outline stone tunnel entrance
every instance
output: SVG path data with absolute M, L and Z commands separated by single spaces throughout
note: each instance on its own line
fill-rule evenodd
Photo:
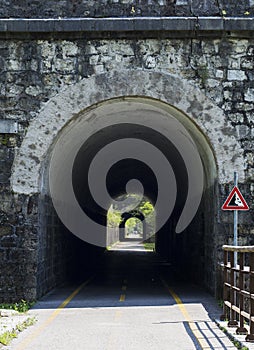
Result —
M 41 244 L 41 254 L 39 280 L 43 280 L 41 294 L 56 284 L 67 279 L 81 279 L 89 273 L 107 244 L 107 211 L 115 200 L 126 193 L 147 196 L 156 208 L 156 251 L 171 263 L 176 274 L 183 277 L 188 275 L 192 280 L 211 287 L 214 270 L 213 262 L 214 246 L 214 208 L 216 188 L 216 167 L 212 151 L 204 136 L 193 122 L 185 115 L 174 108 L 158 101 L 144 98 L 126 98 L 107 101 L 95 107 L 82 112 L 62 130 L 44 164 L 40 210 Z M 184 212 L 187 219 L 185 226 L 180 232 L 176 233 L 177 225 L 187 203 L 195 208 L 191 214 Z M 198 178 L 201 184 L 195 182 L 193 171 L 187 157 L 194 162 L 193 167 L 202 166 L 202 173 Z M 182 154 L 181 142 L 194 146 L 189 153 Z M 196 202 L 192 195 L 197 196 L 200 189 L 200 204 Z M 199 157 L 201 164 L 195 164 L 195 157 Z M 162 167 L 166 160 L 172 167 Z M 158 196 L 173 196 L 170 200 Z M 189 199 L 191 188 L 194 192 Z M 162 216 L 161 223 L 157 220 Z M 158 154 L 153 154 L 154 149 Z
M 147 197 L 156 211 L 155 250 L 171 264 L 177 276 L 188 277 L 215 292 L 216 288 L 216 268 L 218 260 L 218 248 L 221 244 L 217 211 L 219 198 L 218 183 L 227 183 L 229 179 L 226 169 L 233 166 L 243 177 L 243 158 L 240 146 L 232 140 L 230 127 L 224 132 L 225 120 L 223 112 L 204 96 L 200 90 L 174 76 L 147 71 L 113 71 L 108 73 L 82 80 L 50 100 L 31 124 L 14 163 L 11 182 L 13 193 L 24 196 L 39 198 L 38 222 L 35 229 L 36 258 L 32 257 L 36 270 L 36 277 L 33 281 L 33 298 L 38 298 L 56 285 L 71 279 L 84 279 L 91 271 L 104 251 L 109 239 L 107 232 L 107 214 L 110 207 L 126 194 L 134 194 L 138 198 Z M 132 212 L 132 207 L 122 212 Z

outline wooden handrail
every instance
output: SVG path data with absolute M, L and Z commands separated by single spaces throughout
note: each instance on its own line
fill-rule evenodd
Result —
M 223 245 L 223 247 L 222 247 L 224 251 L 238 252 L 243 253 L 249 252 L 247 253 L 253 253 L 254 251 L 254 246 L 235 246 L 227 245 Z
M 223 306 L 224 314 L 222 315 L 222 319 L 228 319 L 228 327 L 237 327 L 236 333 L 246 335 L 246 341 L 254 342 L 254 246 L 235 246 L 223 245 L 224 255 L 223 264 L 222 262 L 224 280 L 223 287 L 223 297 L 224 301 Z M 249 324 L 249 331 L 244 327 L 246 319 Z M 237 252 L 237 261 L 235 261 L 236 257 L 235 252 Z

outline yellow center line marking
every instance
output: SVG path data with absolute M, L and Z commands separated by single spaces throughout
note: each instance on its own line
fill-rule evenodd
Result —
M 125 300 L 125 294 L 121 294 L 119 301 L 122 302 L 126 301 Z
M 179 296 L 171 289 L 163 278 L 161 278 L 161 280 L 163 284 L 169 292 L 174 299 L 178 306 L 182 314 L 188 323 L 191 330 L 193 334 L 197 340 L 200 345 L 202 349 L 202 350 L 211 349 L 210 345 L 208 343 L 205 339 L 203 335 L 198 329 L 195 323 L 192 319 L 185 306 Z
M 127 279 L 125 279 L 124 278 L 122 287 L 121 290 L 126 292 L 127 289 Z M 119 300 L 120 302 L 124 302 L 126 297 L 126 295 L 125 295 L 126 293 L 125 294 L 121 294 Z
M 49 324 L 53 322 L 53 321 L 58 315 L 70 302 L 81 290 L 81 289 L 89 283 L 95 277 L 93 276 L 86 281 L 84 282 L 62 302 L 60 306 L 58 306 L 56 310 L 43 322 L 41 326 L 34 330 L 34 332 L 30 335 L 25 338 L 15 349 L 16 350 L 24 350 Z

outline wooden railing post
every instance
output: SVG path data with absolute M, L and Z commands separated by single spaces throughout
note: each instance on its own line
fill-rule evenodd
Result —
M 228 327 L 236 327 L 238 324 L 236 317 L 236 313 L 233 308 L 233 307 L 236 303 L 236 293 L 234 289 L 235 285 L 235 280 L 236 282 L 234 267 L 235 269 L 235 263 L 234 259 L 235 255 L 233 251 L 230 251 L 229 253 L 230 265 L 230 301 L 231 305 L 230 310 L 228 325 Z
M 228 309 L 225 304 L 225 302 L 228 298 L 228 288 L 227 284 L 228 280 L 228 272 L 226 266 L 227 268 L 228 258 L 228 253 L 225 249 L 223 255 L 224 256 L 223 261 L 223 313 L 220 317 L 220 320 L 223 321 L 227 320 L 229 316 L 228 313 Z
M 240 314 L 239 316 L 240 324 L 236 331 L 237 334 L 246 335 L 248 332 L 246 328 L 244 326 L 244 316 L 242 315 L 242 311 L 244 311 L 244 297 L 242 292 L 244 289 L 244 254 L 246 253 L 240 252 L 239 255 L 239 281 L 238 286 L 240 291 L 239 292 L 239 304 Z
M 250 253 L 250 272 L 249 270 L 250 281 L 249 291 L 250 297 L 250 332 L 246 337 L 246 341 L 253 342 L 254 342 L 254 298 L 253 300 L 254 296 L 254 252 Z

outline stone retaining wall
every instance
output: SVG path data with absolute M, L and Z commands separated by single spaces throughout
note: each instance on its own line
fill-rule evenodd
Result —
M 234 127 L 236 133 L 232 138 L 232 143 L 239 141 L 244 154 L 245 164 L 245 178 L 239 186 L 251 207 L 251 211 L 240 216 L 240 244 L 253 244 L 254 155 L 254 117 L 254 39 L 247 39 L 238 37 L 173 39 L 91 39 L 88 35 L 78 39 L 63 38 L 52 39 L 49 33 L 48 38 L 15 40 L 0 40 L 0 99 L 1 103 L 0 118 L 17 122 L 19 132 L 15 134 L 0 134 L 0 196 L 1 200 L 0 221 L 1 226 L 0 237 L 0 300 L 34 299 L 64 279 L 65 263 L 60 259 L 53 273 L 60 278 L 49 281 L 50 272 L 45 271 L 53 267 L 47 262 L 42 266 L 44 259 L 49 260 L 50 255 L 59 254 L 57 243 L 43 248 L 40 240 L 38 210 L 39 202 L 38 193 L 32 196 L 18 195 L 12 193 L 9 181 L 13 159 L 32 120 L 34 120 L 45 103 L 63 89 L 89 77 L 114 70 L 122 70 L 134 69 L 170 73 L 188 81 L 199 88 L 218 106 L 225 112 L 227 122 L 223 132 L 229 136 L 228 126 Z M 121 1 L 106 2 L 105 7 L 97 8 L 92 1 L 74 2 L 59 1 L 59 7 L 43 6 L 44 11 L 39 11 L 42 2 L 31 1 L 29 15 L 24 12 L 28 9 L 20 10 L 20 0 L 14 6 L 10 6 L 10 1 L 3 1 L 6 8 L 2 5 L 2 16 L 35 16 L 38 10 L 41 16 L 76 16 L 85 11 L 87 16 L 103 16 L 109 14 L 109 8 L 119 16 L 126 15 L 130 8 L 141 9 L 141 14 L 147 15 L 145 2 Z M 218 250 L 225 243 L 232 243 L 233 227 L 231 213 L 222 213 L 218 208 L 217 219 L 220 225 L 220 239 L 216 242 Z M 162 0 L 159 7 L 156 1 L 152 1 L 148 8 L 159 10 L 154 15 L 173 15 L 178 7 L 184 11 L 186 1 L 178 1 L 174 4 Z M 219 183 L 219 202 L 224 200 L 233 184 Z M 242 12 L 248 10 L 250 4 L 238 2 Z M 217 14 L 218 8 L 214 5 L 212 14 Z M 63 246 L 67 244 L 69 237 L 62 241 Z M 38 287 L 38 278 L 45 283 Z M 68 249 L 62 251 L 62 256 L 69 253 Z M 229 169 L 233 179 L 233 169 Z M 124 10 L 119 12 L 119 5 Z M 55 243 L 58 236 L 56 232 Z

